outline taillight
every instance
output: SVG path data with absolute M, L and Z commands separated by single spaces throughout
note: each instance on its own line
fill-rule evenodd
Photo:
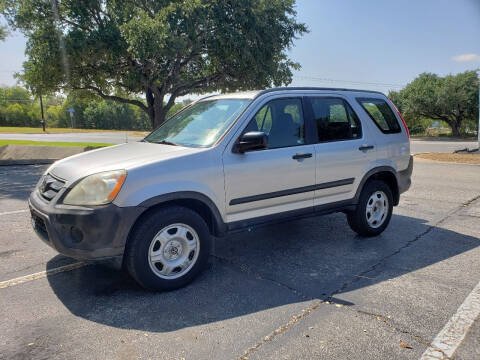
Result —
M 404 119 L 402 115 L 391 99 L 389 99 L 390 102 L 395 109 L 397 113 L 398 114 L 402 121 L 407 135 L 409 139 L 410 137 L 410 135 L 408 127 L 405 120 Z

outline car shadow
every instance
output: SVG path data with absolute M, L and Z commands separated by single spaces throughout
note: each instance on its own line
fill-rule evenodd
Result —
M 356 281 L 360 275 L 380 263 L 393 262 L 388 271 L 389 278 L 397 277 L 445 260 L 477 247 L 480 243 L 478 239 L 445 229 L 429 226 L 425 220 L 411 217 L 394 215 L 391 224 L 382 235 L 367 239 L 358 237 L 349 229 L 344 214 L 333 214 L 324 217 L 298 220 L 217 239 L 208 269 L 191 284 L 179 290 L 160 293 L 151 293 L 140 288 L 126 273 L 100 265 L 90 265 L 71 271 L 48 276 L 49 284 L 60 301 L 76 316 L 113 327 L 158 332 L 166 332 L 238 317 L 312 299 L 330 299 L 343 292 L 377 284 L 382 277 L 374 277 L 369 281 Z M 407 256 L 391 256 L 402 253 L 401 248 L 409 252 Z M 55 263 L 55 257 L 47 265 L 47 269 L 53 268 Z

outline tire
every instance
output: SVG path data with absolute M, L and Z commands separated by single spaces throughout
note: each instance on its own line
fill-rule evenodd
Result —
M 145 215 L 136 226 L 126 246 L 125 264 L 131 276 L 143 287 L 151 291 L 173 290 L 184 286 L 191 282 L 206 267 L 212 244 L 212 238 L 207 225 L 199 214 L 187 208 L 175 206 L 160 209 L 154 212 Z
M 393 196 L 390 187 L 382 181 L 376 180 L 372 180 L 367 182 L 362 190 L 356 210 L 347 214 L 347 218 L 350 228 L 360 236 L 369 237 L 376 236 L 382 233 L 388 225 L 392 215 L 393 205 Z

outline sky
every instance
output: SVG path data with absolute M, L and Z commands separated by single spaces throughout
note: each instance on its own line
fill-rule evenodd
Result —
M 296 0 L 297 21 L 306 23 L 311 32 L 294 41 L 294 45 L 288 52 L 291 59 L 299 63 L 303 68 L 295 72 L 291 86 L 318 86 L 354 88 L 376 90 L 386 93 L 390 90 L 399 90 L 422 72 L 431 72 L 441 75 L 454 74 L 468 70 L 480 69 L 480 0 L 397 0 L 393 1 L 375 0 Z M 24 53 L 26 40 L 20 33 L 13 33 L 4 43 L 0 42 L 0 84 L 13 85 L 17 82 L 13 77 L 14 71 L 21 70 L 25 57 Z

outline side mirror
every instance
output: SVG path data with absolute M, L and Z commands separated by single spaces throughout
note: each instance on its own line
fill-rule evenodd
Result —
M 264 132 L 256 131 L 252 131 L 244 134 L 239 138 L 233 149 L 233 152 L 238 153 L 243 153 L 249 151 L 266 149 L 268 145 L 268 136 Z

